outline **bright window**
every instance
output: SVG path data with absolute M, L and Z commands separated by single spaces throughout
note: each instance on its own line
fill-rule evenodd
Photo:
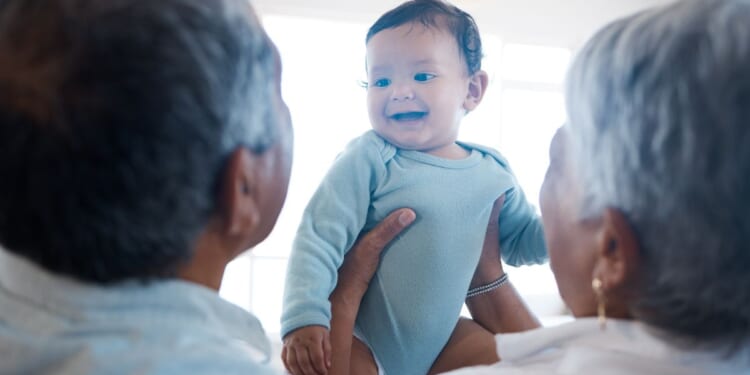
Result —
M 288 198 L 275 229 L 268 239 L 255 249 L 231 263 L 226 272 L 221 291 L 223 297 L 255 313 L 273 338 L 278 334 L 287 257 L 304 207 L 333 160 L 349 140 L 369 129 L 364 90 L 356 82 L 364 78 L 365 38 L 367 25 L 324 20 L 279 16 L 265 16 L 263 23 L 280 51 L 284 68 L 282 88 L 284 97 L 290 108 L 295 131 L 295 155 Z M 507 157 L 530 201 L 537 206 L 539 188 L 548 162 L 547 147 L 554 131 L 564 120 L 561 83 L 570 58 L 570 51 L 566 49 L 504 43 L 490 34 L 483 37 L 486 55 L 483 66 L 492 79 L 483 103 L 462 123 L 461 140 L 480 143 L 497 148 Z M 518 268 L 507 267 L 511 280 L 545 324 L 554 324 L 564 311 L 549 267 L 544 265 Z M 305 33 L 289 33 L 288 30 L 305 30 Z

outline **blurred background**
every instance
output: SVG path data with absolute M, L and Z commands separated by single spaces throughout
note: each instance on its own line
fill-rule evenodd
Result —
M 275 229 L 266 241 L 230 264 L 221 289 L 223 297 L 255 313 L 260 319 L 278 350 L 282 294 L 287 260 L 295 232 L 305 205 L 333 160 L 349 140 L 369 129 L 364 90 L 357 82 L 365 79 L 365 35 L 369 26 L 383 13 L 402 2 L 391 0 L 251 0 L 269 34 L 279 48 L 283 65 L 282 88 L 284 97 L 290 108 L 295 131 L 295 156 L 288 198 Z M 490 84 L 482 104 L 463 121 L 460 140 L 485 144 L 500 150 L 509 161 L 531 203 L 538 207 L 538 193 L 548 161 L 547 149 L 552 134 L 565 120 L 563 85 L 566 70 L 577 50 L 594 31 L 611 20 L 649 6 L 669 2 L 665 0 L 463 0 L 452 2 L 474 16 L 482 36 L 485 53 L 483 68 L 490 75 Z M 569 319 L 548 265 L 506 269 L 513 283 L 545 325 L 554 325 Z

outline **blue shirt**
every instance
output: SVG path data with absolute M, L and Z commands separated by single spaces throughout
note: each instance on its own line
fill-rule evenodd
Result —
M 282 316 L 282 335 L 300 327 L 311 325 L 329 326 L 330 312 L 328 297 L 337 282 L 337 271 L 345 254 L 362 231 L 367 231 L 398 207 L 412 207 L 417 215 L 417 220 L 384 251 L 380 265 L 363 299 L 355 331 L 370 347 L 386 374 L 425 374 L 449 338 L 455 326 L 480 255 L 493 202 L 504 193 L 506 197 L 500 216 L 500 238 L 503 260 L 512 265 L 543 263 L 547 258 L 541 221 L 534 207 L 528 203 L 505 159 L 495 150 L 478 145 L 459 143 L 471 154 L 464 159 L 451 160 L 416 151 L 397 149 L 371 130 L 351 142 L 336 160 L 306 208 L 295 240 L 288 267 Z
M 244 310 L 224 300 L 214 291 L 196 284 L 176 280 L 151 282 L 147 284 L 133 282 L 107 287 L 84 284 L 68 278 L 51 274 L 23 258 L 0 249 L 0 374 L 279 374 L 266 363 L 270 353 L 270 343 L 258 320 Z

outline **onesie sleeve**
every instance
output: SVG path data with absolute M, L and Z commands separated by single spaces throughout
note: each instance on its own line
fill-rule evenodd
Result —
M 548 257 L 541 219 L 533 206 L 529 204 L 521 187 L 517 185 L 506 191 L 504 204 L 499 217 L 500 237 L 500 242 L 502 257 L 505 263 L 514 266 L 546 263 Z
M 508 162 L 496 149 L 487 146 L 471 143 L 461 143 L 467 146 L 481 151 L 493 157 L 498 165 L 509 176 L 510 185 L 505 192 L 505 201 L 499 217 L 501 255 L 504 262 L 513 266 L 536 264 L 541 264 L 547 261 L 548 257 L 541 219 L 534 206 L 529 203 Z
M 331 313 L 328 299 L 337 282 L 337 271 L 342 263 L 345 252 L 350 249 L 365 224 L 372 193 L 385 170 L 383 159 L 385 143 L 372 133 L 367 133 L 351 142 L 336 159 L 306 207 L 294 241 L 287 269 L 283 302 L 281 324 L 282 337 L 293 330 L 308 325 L 330 326 Z

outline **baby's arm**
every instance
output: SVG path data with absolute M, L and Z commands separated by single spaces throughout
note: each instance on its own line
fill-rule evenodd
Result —
M 500 227 L 500 242 L 503 260 L 508 264 L 516 266 L 520 265 L 541 264 L 547 261 L 548 257 L 541 219 L 534 207 L 528 202 L 519 184 L 505 192 L 505 202 L 499 217 Z
M 508 162 L 497 150 L 485 146 L 473 144 L 472 146 L 494 157 L 500 168 L 504 170 L 512 182 L 510 188 L 504 192 L 505 199 L 499 219 L 501 224 L 499 237 L 503 260 L 508 264 L 516 266 L 520 265 L 539 264 L 546 262 L 548 257 L 542 226 L 541 218 L 537 213 L 535 207 L 528 202 L 522 189 L 518 183 Z
M 288 266 L 283 302 L 282 321 L 282 336 L 284 340 L 284 350 L 282 359 L 289 370 L 295 374 L 319 373 L 321 368 L 325 370 L 330 359 L 330 348 L 328 332 L 331 316 L 329 296 L 337 282 L 337 271 L 343 260 L 345 251 L 351 247 L 365 223 L 370 201 L 371 190 L 375 183 L 374 178 L 383 167 L 377 163 L 379 157 L 378 150 L 367 143 L 363 144 L 361 138 L 354 141 L 336 160 L 307 206 L 295 239 Z

